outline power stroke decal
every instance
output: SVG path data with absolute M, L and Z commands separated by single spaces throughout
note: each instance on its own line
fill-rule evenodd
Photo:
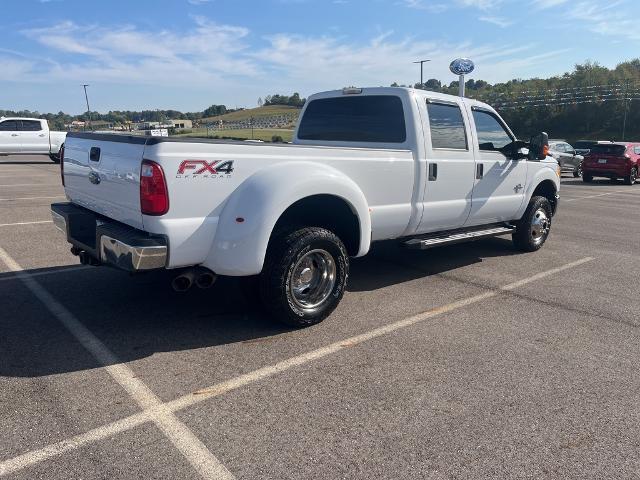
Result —
M 234 161 L 210 161 L 189 159 L 181 162 L 176 173 L 176 178 L 231 178 L 231 175 L 234 170 L 233 165 Z

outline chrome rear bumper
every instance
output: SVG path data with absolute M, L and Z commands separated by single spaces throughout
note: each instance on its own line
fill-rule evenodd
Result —
M 121 240 L 103 234 L 100 238 L 100 258 L 101 262 L 112 264 L 122 269 L 133 271 L 157 269 L 165 267 L 167 259 L 167 245 L 145 246 L 130 245 Z
M 104 264 L 113 266 L 123 270 L 132 272 L 164 268 L 167 264 L 168 254 L 167 242 L 165 237 L 153 235 L 103 217 L 91 211 L 70 203 L 59 203 L 51 205 L 51 214 L 54 225 L 66 235 L 67 241 L 73 245 L 72 252 L 80 256 L 83 261 L 88 257 L 92 260 L 90 264 Z

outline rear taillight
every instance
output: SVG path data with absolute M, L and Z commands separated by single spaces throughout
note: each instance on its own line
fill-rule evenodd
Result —
M 64 173 L 64 145 L 62 145 L 59 152 L 60 170 L 62 186 L 64 187 L 65 186 Z
M 163 215 L 167 213 L 169 209 L 169 198 L 164 174 L 160 165 L 150 160 L 143 160 L 141 168 L 140 181 L 140 201 L 142 214 L 156 216 Z

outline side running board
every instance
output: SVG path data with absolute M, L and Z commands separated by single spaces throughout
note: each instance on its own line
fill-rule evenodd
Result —
M 510 234 L 514 231 L 514 227 L 508 226 L 500 226 L 481 230 L 477 230 L 462 232 L 458 231 L 443 235 L 442 234 L 419 238 L 414 238 L 402 243 L 405 248 L 424 250 L 439 246 L 465 242 L 503 235 Z

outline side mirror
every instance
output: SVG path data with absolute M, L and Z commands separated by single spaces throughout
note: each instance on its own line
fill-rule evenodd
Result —
M 527 158 L 527 156 L 521 152 L 521 149 L 529 147 L 527 143 L 520 140 L 515 140 L 498 150 L 508 158 L 514 160 L 518 160 L 523 158 Z
M 537 135 L 531 138 L 529 144 L 529 159 L 534 160 L 544 160 L 547 156 L 549 152 L 549 144 L 548 133 L 542 132 Z

